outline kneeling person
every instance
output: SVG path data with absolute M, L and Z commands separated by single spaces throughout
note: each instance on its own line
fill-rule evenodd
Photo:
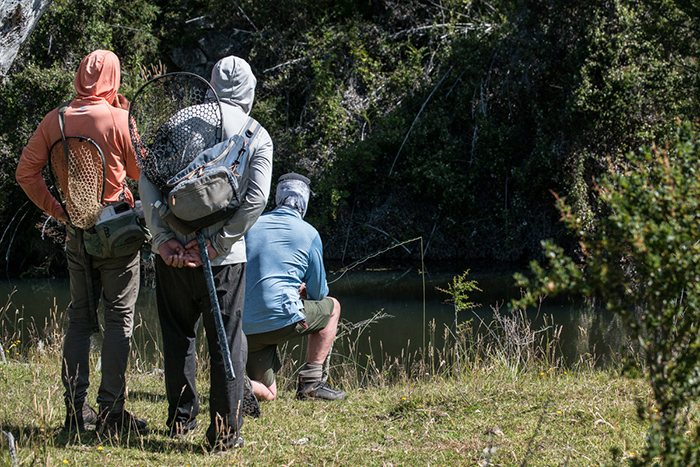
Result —
M 280 177 L 276 195 L 276 208 L 260 217 L 246 235 L 247 268 L 245 302 L 243 316 L 243 329 L 248 341 L 248 359 L 246 369 L 256 396 L 259 400 L 275 400 L 277 393 L 275 375 L 281 366 L 276 346 L 297 337 L 308 336 L 307 362 L 300 371 L 296 397 L 303 400 L 310 399 L 339 400 L 346 398 L 346 393 L 332 388 L 322 380 L 323 366 L 335 338 L 340 314 L 340 304 L 335 298 L 329 297 L 323 261 L 323 249 L 321 239 L 316 229 L 303 220 L 307 208 L 310 192 L 309 179 L 300 175 L 291 173 Z

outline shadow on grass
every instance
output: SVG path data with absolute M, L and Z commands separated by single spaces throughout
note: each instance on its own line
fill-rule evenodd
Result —
M 167 398 L 164 392 L 165 390 L 163 387 L 163 393 L 154 393 L 150 392 L 129 390 L 128 396 L 128 400 L 135 401 L 144 401 L 154 403 L 159 403 L 163 402 L 167 404 Z M 201 388 L 197 386 L 200 407 L 207 405 L 209 400 L 208 386 L 203 393 Z
M 128 398 L 131 400 L 137 400 L 150 402 L 157 403 L 166 401 L 166 397 L 164 393 L 155 393 L 140 391 L 134 391 L 130 390 Z
M 17 444 L 25 449 L 37 449 L 42 452 L 44 447 L 69 450 L 77 449 L 97 452 L 107 448 L 116 448 L 135 449 L 139 451 L 171 455 L 183 454 L 210 455 L 210 451 L 204 443 L 203 431 L 198 430 L 188 437 L 182 440 L 171 439 L 166 429 L 149 429 L 144 433 L 127 433 L 111 436 L 96 433 L 93 428 L 80 433 L 69 433 L 60 426 L 46 428 L 35 426 L 2 425 L 0 428 L 4 431 L 12 434 Z M 0 441 L 0 451 L 6 451 L 7 443 Z
M 142 434 L 128 433 L 112 436 L 100 435 L 92 431 L 82 434 L 79 441 L 75 436 L 66 438 L 62 436 L 55 439 L 57 447 L 73 443 L 80 446 L 93 446 L 97 450 L 101 447 L 136 449 L 140 451 L 171 455 L 176 454 L 189 454 L 206 455 L 210 451 L 203 445 L 204 440 L 196 433 L 184 440 L 175 440 L 169 437 L 165 430 L 150 430 Z
M 31 425 L 32 426 L 22 426 L 0 423 L 0 430 L 11 434 L 14 438 L 15 442 L 24 444 L 24 440 L 40 440 L 46 438 L 52 440 L 59 431 L 63 431 L 62 427 L 52 428 L 51 427 L 47 428 Z M 4 445 L 4 439 L 2 439 L 0 445 Z
M 82 444 L 94 445 L 97 450 L 100 446 L 114 448 L 137 449 L 141 451 L 167 455 L 187 454 L 204 455 L 209 455 L 209 451 L 204 444 L 204 439 L 200 436 L 198 432 L 183 440 L 175 440 L 170 438 L 166 430 L 150 430 L 145 433 L 141 434 L 126 433 L 118 436 L 112 436 L 98 435 L 93 431 L 88 434 L 89 438 L 83 437 Z

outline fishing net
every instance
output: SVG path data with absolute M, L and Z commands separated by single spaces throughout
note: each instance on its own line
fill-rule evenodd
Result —
M 105 171 L 103 154 L 98 145 L 86 137 L 66 136 L 66 142 L 69 154 L 65 156 L 63 141 L 59 140 L 53 144 L 50 150 L 50 165 L 54 191 L 66 212 L 72 225 L 84 230 L 94 226 L 102 211 L 103 206 L 104 184 Z
M 215 92 L 208 82 L 197 75 L 183 72 L 164 74 L 151 80 L 140 88 L 131 103 L 129 111 L 130 133 L 137 159 L 137 164 L 148 179 L 163 191 L 167 191 L 167 181 L 185 167 L 201 152 L 219 142 L 221 138 L 222 116 L 221 107 Z

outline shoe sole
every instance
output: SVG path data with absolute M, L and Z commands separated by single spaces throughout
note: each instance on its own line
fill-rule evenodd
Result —
M 234 444 L 234 445 L 226 449 L 214 448 L 211 453 L 217 456 L 223 456 L 227 454 L 236 449 L 241 449 L 244 445 L 244 440 L 240 435 Z
M 260 408 L 259 402 L 256 397 L 253 391 L 252 384 L 246 375 L 244 391 L 244 396 L 241 402 L 241 411 L 244 416 L 248 416 L 254 418 L 259 418 L 261 413 Z
M 302 401 L 325 401 L 330 402 L 341 401 L 346 399 L 346 397 L 330 399 L 321 397 L 310 397 L 306 396 L 308 397 L 297 397 L 297 400 Z

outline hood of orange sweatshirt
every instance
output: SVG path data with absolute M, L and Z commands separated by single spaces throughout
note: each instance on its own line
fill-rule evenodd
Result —
M 113 102 L 119 88 L 120 82 L 120 63 L 118 58 L 113 52 L 105 50 L 96 50 L 85 57 L 82 61 L 76 74 L 74 85 L 77 92 L 80 98 L 95 99 L 104 99 L 110 104 Z

